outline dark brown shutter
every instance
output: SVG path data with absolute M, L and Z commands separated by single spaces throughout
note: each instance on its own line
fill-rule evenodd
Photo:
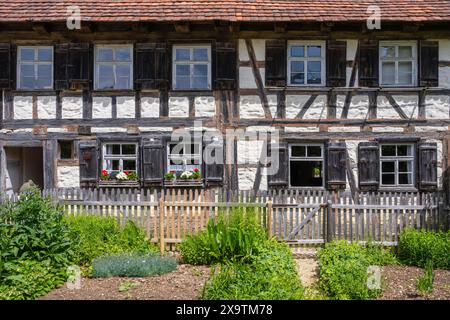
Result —
M 346 183 L 346 146 L 345 142 L 330 142 L 328 146 L 327 159 L 327 183 L 329 189 L 345 189 Z
M 207 185 L 218 185 L 222 184 L 223 180 L 224 170 L 224 153 L 223 144 L 220 140 L 220 142 L 212 141 L 214 142 L 205 143 L 205 148 L 209 148 L 205 153 L 204 151 L 205 156 L 204 161 L 204 178 Z M 215 163 L 214 159 L 222 160 L 221 163 Z
M 63 90 L 68 89 L 67 75 L 68 61 L 69 44 L 56 44 L 54 47 L 54 86 L 55 90 Z
M 380 177 L 379 168 L 379 146 L 378 142 L 361 142 L 358 147 L 358 164 L 359 182 L 359 186 L 360 190 L 364 191 L 368 191 L 377 190 L 379 186 L 379 175 Z
M 346 41 L 334 41 L 331 40 L 327 42 L 327 57 L 326 61 L 327 65 L 327 87 L 346 87 L 346 51 L 347 45 Z
M 437 176 L 437 143 L 420 143 L 418 147 L 419 173 L 419 188 L 424 191 L 432 190 L 436 189 L 438 185 Z
M 274 170 L 273 175 L 268 168 L 268 187 L 287 187 L 289 182 L 288 181 L 289 164 L 288 153 L 288 145 L 285 143 L 270 143 L 269 146 L 269 158 L 271 162 L 275 161 L 278 163 L 271 163 L 270 167 L 274 168 L 278 167 L 278 170 Z M 272 155 L 275 157 L 275 153 L 273 152 L 278 152 L 278 157 L 273 158 Z
M 215 53 L 213 57 L 214 81 L 213 80 L 214 89 L 221 90 L 231 90 L 235 89 L 236 85 L 236 66 L 237 62 L 236 49 L 236 42 L 216 42 L 215 47 Z
M 95 187 L 97 183 L 99 175 L 98 165 L 99 161 L 99 155 L 97 141 L 93 142 L 79 142 L 79 151 L 78 153 L 80 169 L 80 185 L 83 187 Z
M 169 59 L 167 45 L 164 41 L 160 43 L 137 43 L 135 47 L 135 88 L 139 90 L 168 88 L 168 73 Z
M 11 82 L 10 88 L 12 89 L 16 89 L 17 87 L 17 45 L 13 44 L 11 44 L 10 49 L 10 84 Z
M 439 86 L 439 41 L 420 41 L 420 65 L 419 80 L 420 86 L 431 87 L 435 87 Z
M 11 87 L 11 74 L 10 69 L 12 64 L 11 63 L 11 47 L 9 43 L 0 43 L 0 89 L 10 89 Z
M 271 87 L 282 87 L 286 86 L 287 62 L 286 40 L 266 40 L 265 61 L 265 82 L 266 86 Z
M 164 180 L 166 157 L 165 158 L 166 152 L 165 145 L 163 140 L 154 138 L 153 141 L 144 141 L 142 145 L 142 182 L 144 186 L 153 185 L 162 186 Z
M 362 40 L 359 43 L 359 61 L 358 65 L 359 83 L 359 87 L 379 87 L 379 49 L 377 40 L 370 40 L 366 41 Z
M 77 90 L 89 89 L 92 85 L 93 71 L 93 59 L 92 46 L 88 43 L 71 43 L 69 47 L 68 64 L 67 72 L 68 74 L 68 84 L 70 89 Z

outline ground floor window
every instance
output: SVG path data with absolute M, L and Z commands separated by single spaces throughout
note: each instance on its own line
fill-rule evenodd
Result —
M 383 186 L 414 186 L 414 173 L 415 169 L 414 156 L 414 144 L 403 144 L 387 143 L 381 145 L 381 155 L 380 159 L 381 165 L 380 164 L 381 184 Z
M 289 179 L 291 187 L 324 187 L 324 172 L 323 144 L 292 144 L 289 148 Z
M 175 172 L 176 174 L 180 174 L 186 171 L 191 172 L 199 171 L 201 167 L 201 147 L 200 143 L 168 143 L 168 172 Z
M 119 179 L 123 174 L 128 175 L 130 179 L 123 179 L 126 180 L 135 180 L 135 176 L 137 175 L 138 161 L 138 147 L 137 143 L 123 142 L 118 143 L 107 143 L 103 144 L 102 177 L 107 177 L 107 180 L 112 179 Z

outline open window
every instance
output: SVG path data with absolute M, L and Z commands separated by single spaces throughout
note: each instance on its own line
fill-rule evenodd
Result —
M 292 187 L 315 187 L 319 188 L 324 187 L 324 144 L 291 144 L 289 147 L 289 185 Z

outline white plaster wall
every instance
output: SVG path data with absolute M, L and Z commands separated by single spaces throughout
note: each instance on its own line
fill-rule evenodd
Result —
M 239 55 L 239 60 L 242 61 L 249 61 L 249 57 L 247 47 L 246 49 L 246 44 L 244 39 L 239 39 L 238 43 Z
M 440 67 L 439 70 L 439 86 L 442 87 L 446 88 L 450 88 L 450 67 Z
M 83 116 L 83 101 L 82 97 L 63 97 L 61 102 L 62 104 L 62 118 L 65 119 L 81 119 Z
M 257 86 L 253 72 L 251 67 L 239 67 L 239 87 L 242 89 L 255 89 L 258 87 Z M 265 68 L 258 68 L 263 84 L 264 87 L 265 85 Z
M 442 61 L 450 61 L 450 39 L 439 39 L 439 60 Z
M 443 171 L 442 167 L 443 155 L 442 150 L 443 152 L 443 144 L 441 140 L 431 139 L 426 140 L 426 142 L 432 143 L 436 143 L 437 145 L 437 162 L 438 160 L 437 169 L 438 187 L 442 187 L 442 175 Z
M 157 118 L 159 117 L 160 107 L 160 100 L 159 98 L 151 97 L 141 97 L 141 118 Z
M 296 133 L 319 132 L 319 127 L 317 126 L 315 127 L 285 127 L 285 133 Z
M 196 97 L 194 101 L 195 111 L 195 116 L 198 117 L 211 117 L 215 116 L 216 110 L 216 105 L 214 97 L 210 96 L 212 97 Z
M 239 111 L 240 109 L 240 117 L 245 119 L 246 118 L 250 119 L 251 118 L 264 118 L 265 114 L 264 115 L 264 110 L 260 99 L 259 96 L 253 95 L 247 96 L 241 95 L 240 98 Z
M 253 184 L 255 180 L 257 168 L 238 168 L 238 177 L 239 189 L 242 190 L 250 190 L 253 188 Z M 261 182 L 259 190 L 267 190 L 267 177 L 266 170 L 264 167 L 261 171 Z
M 127 129 L 126 128 L 118 127 L 92 127 L 91 130 L 92 133 L 108 133 L 115 132 L 126 133 L 127 131 Z
M 37 99 L 37 107 L 38 119 L 55 119 L 56 117 L 56 97 L 54 96 L 38 96 Z
M 80 187 L 80 185 L 79 180 L 80 182 L 79 166 L 58 166 L 57 169 L 57 186 L 60 188 L 75 188 Z
M 170 97 L 169 100 L 169 117 L 188 117 L 189 113 L 189 99 L 186 97 Z
M 326 95 L 319 95 L 315 100 L 314 102 L 310 107 L 305 114 L 303 118 L 306 119 L 321 119 L 326 118 L 326 111 L 327 99 Z
M 372 128 L 372 132 L 378 133 L 393 132 L 402 132 L 404 131 L 403 127 L 385 126 L 381 126 L 377 127 L 374 127 Z
M 429 96 L 427 95 L 425 99 L 426 111 L 426 115 L 427 119 L 448 119 L 450 112 L 450 96 Z
M 347 51 L 346 53 L 347 57 L 347 61 L 354 61 L 356 57 L 356 53 L 358 44 L 358 40 L 348 39 L 344 41 L 348 42 L 347 43 Z M 347 67 L 346 70 L 346 85 L 349 86 L 352 70 L 352 68 Z M 354 86 L 358 88 L 358 74 L 356 74 L 355 82 Z
M 116 99 L 117 113 L 117 118 L 135 118 L 135 106 L 136 108 L 135 101 L 135 97 L 125 96 L 123 97 L 117 97 Z
M 366 119 L 369 108 L 369 100 L 368 96 L 353 96 L 349 107 L 348 114 L 348 119 Z M 336 101 L 336 117 L 339 118 L 341 117 L 346 97 L 345 95 L 338 95 Z
M 262 140 L 252 141 L 239 140 L 237 143 L 237 160 L 238 164 L 257 164 L 259 161 L 262 149 L 264 143 Z
M 104 118 L 111 119 L 112 117 L 112 98 L 108 97 L 93 97 L 92 108 L 92 116 L 94 119 L 99 118 Z
M 173 131 L 173 128 L 171 127 L 142 127 L 140 126 L 139 128 L 140 132 L 169 132 Z
M 346 140 L 345 142 L 347 147 L 348 157 L 349 155 L 350 164 L 353 174 L 355 181 L 357 187 L 358 185 L 358 160 L 357 156 L 358 152 L 357 153 L 359 143 L 366 141 L 364 140 Z M 350 190 L 350 185 L 347 176 L 347 183 L 346 188 Z
M 352 126 L 353 127 L 347 126 L 332 126 L 334 127 L 329 127 L 328 130 L 330 132 L 338 132 L 336 133 L 343 132 L 360 132 L 360 127 Z
M 14 105 L 14 119 L 32 119 L 33 117 L 32 112 L 33 106 L 32 108 L 33 102 L 32 97 L 30 96 L 15 96 L 13 101 Z
M 415 128 L 415 132 L 441 132 L 448 131 L 448 126 L 416 126 Z
M 311 96 L 305 95 L 286 95 L 286 107 L 285 105 L 286 118 L 291 119 L 295 118 L 298 114 L 303 106 L 310 97 Z
M 416 96 L 394 95 L 393 97 L 394 99 L 406 115 L 410 118 L 417 118 L 418 112 L 418 97 Z M 401 117 L 384 96 L 379 96 L 377 102 L 378 103 L 377 110 L 377 117 L 387 119 L 401 119 Z
M 264 61 L 265 59 L 265 46 L 266 40 L 264 39 L 253 39 L 252 42 L 253 47 L 255 52 L 256 60 L 259 61 Z

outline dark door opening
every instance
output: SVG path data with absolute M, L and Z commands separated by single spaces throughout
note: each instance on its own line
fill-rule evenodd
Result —
M 18 192 L 23 184 L 30 180 L 40 188 L 44 188 L 43 173 L 43 151 L 42 147 L 5 147 L 6 159 L 6 191 Z

